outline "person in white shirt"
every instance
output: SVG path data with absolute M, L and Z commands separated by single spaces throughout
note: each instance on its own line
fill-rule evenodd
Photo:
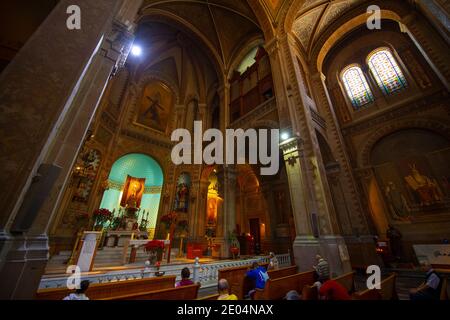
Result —
M 72 293 L 65 297 L 63 300 L 89 300 L 85 293 L 89 287 L 90 282 L 87 280 L 83 280 L 85 281 L 81 281 L 79 289 L 76 289 L 75 293 Z
M 274 270 L 279 268 L 279 264 L 278 260 L 273 252 L 270 252 L 269 259 L 269 263 L 268 270 Z

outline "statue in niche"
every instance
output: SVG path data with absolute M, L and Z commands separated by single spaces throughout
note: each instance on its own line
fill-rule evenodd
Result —
M 406 184 L 414 191 L 420 202 L 420 206 L 428 206 L 434 204 L 443 200 L 443 195 L 435 179 L 432 179 L 420 173 L 415 164 L 409 166 L 411 170 L 411 175 L 405 177 Z
M 177 186 L 176 199 L 176 206 L 175 210 L 178 211 L 184 212 L 188 212 L 189 202 L 189 189 L 186 183 L 182 183 Z
M 217 198 L 209 198 L 207 202 L 208 202 L 207 219 L 207 224 L 212 226 L 216 225 L 217 209 Z
M 390 209 L 394 217 L 398 219 L 407 219 L 410 215 L 410 207 L 409 207 L 406 199 L 400 190 L 396 186 L 392 181 L 389 181 L 387 186 L 385 188 L 385 193 L 388 203 Z

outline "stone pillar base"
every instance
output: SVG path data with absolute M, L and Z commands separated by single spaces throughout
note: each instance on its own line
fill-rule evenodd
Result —
M 0 238 L 0 248 L 7 249 L 2 252 L 2 262 L 0 268 L 0 279 L 2 279 L 2 286 L 0 286 L 0 299 L 34 299 L 36 294 L 36 288 L 38 288 L 48 260 L 48 254 L 49 250 L 48 243 L 48 238 L 44 236 L 27 237 L 23 236 L 15 237 L 10 236 Z
M 317 264 L 316 255 L 318 254 L 327 260 L 330 265 L 331 276 L 341 275 L 342 274 L 351 271 L 351 266 L 344 239 L 338 236 L 324 236 L 320 238 L 315 238 L 312 236 L 297 236 L 293 244 L 293 252 L 295 260 L 295 263 L 298 267 L 300 272 L 312 270 L 313 266 Z

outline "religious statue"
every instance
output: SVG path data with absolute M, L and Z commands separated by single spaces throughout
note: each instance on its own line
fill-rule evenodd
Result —
M 178 185 L 176 197 L 176 208 L 174 208 L 178 211 L 184 212 L 188 212 L 189 200 L 188 201 L 189 195 L 189 190 L 188 186 L 184 183 Z
M 399 189 L 397 189 L 395 184 L 391 181 L 389 181 L 385 189 L 385 193 L 388 203 L 389 207 L 395 218 L 404 219 L 408 218 L 410 214 L 409 215 L 410 209 L 406 199 Z
M 435 179 L 432 179 L 420 173 L 415 164 L 410 165 L 411 175 L 404 178 L 408 186 L 415 192 L 418 197 L 420 201 L 420 205 L 428 206 L 440 201 L 442 201 L 443 196 Z
M 208 204 L 207 217 L 207 224 L 210 225 L 214 225 L 216 224 L 217 208 L 217 199 L 215 198 L 209 198 L 207 204 Z

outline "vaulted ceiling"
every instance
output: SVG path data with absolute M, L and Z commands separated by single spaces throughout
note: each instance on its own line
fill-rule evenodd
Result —
M 213 53 L 223 66 L 228 67 L 230 63 L 242 48 L 250 41 L 259 37 L 262 38 L 262 33 L 256 17 L 246 0 L 146 0 L 141 11 L 142 16 L 155 17 L 164 17 L 186 27 L 197 35 Z
M 305 0 L 298 13 L 296 19 L 293 25 L 293 32 L 298 39 L 301 46 L 304 52 L 308 53 L 315 41 L 321 34 L 331 23 L 351 9 L 367 0 Z

